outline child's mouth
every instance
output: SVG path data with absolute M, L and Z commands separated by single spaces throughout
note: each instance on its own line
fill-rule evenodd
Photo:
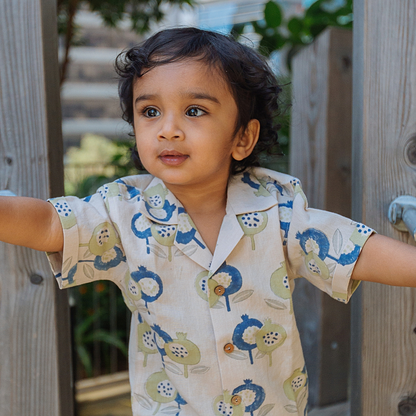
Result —
M 164 150 L 159 156 L 159 158 L 162 162 L 163 163 L 167 165 L 176 166 L 182 164 L 188 157 L 188 156 L 176 151 L 172 150 Z

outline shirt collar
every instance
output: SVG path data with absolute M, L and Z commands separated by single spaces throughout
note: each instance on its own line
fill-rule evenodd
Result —
M 266 210 L 279 203 L 275 197 L 268 190 L 273 184 L 271 178 L 264 175 L 261 168 L 255 168 L 234 176 L 230 179 L 228 187 L 227 204 L 226 211 L 228 215 L 239 215 L 252 212 Z M 161 179 L 154 177 L 142 193 L 139 210 L 152 221 L 162 224 L 178 224 L 178 209 L 184 210 L 182 205 L 172 192 L 170 192 Z
M 142 193 L 142 196 L 139 207 L 140 212 L 153 222 L 169 225 L 178 223 L 178 208 L 183 206 L 171 192 L 170 192 L 161 179 L 154 177 Z
M 278 204 L 277 198 L 270 193 L 268 189 L 271 189 L 271 184 L 273 180 L 260 168 L 253 168 L 235 176 L 230 179 L 228 190 L 227 207 L 227 212 L 232 210 L 236 215 L 253 212 L 266 210 Z
M 221 266 L 244 235 L 243 230 L 238 221 L 237 216 L 246 213 L 266 210 L 278 204 L 277 198 L 270 193 L 275 191 L 275 181 L 260 171 L 249 171 L 236 175 L 229 180 L 226 213 L 218 238 L 214 256 L 209 252 L 191 219 L 175 196 L 171 193 L 159 178 L 154 177 L 142 193 L 139 209 L 141 213 L 154 223 L 165 225 L 176 225 L 177 229 L 174 244 L 177 249 L 207 270 L 213 273 Z

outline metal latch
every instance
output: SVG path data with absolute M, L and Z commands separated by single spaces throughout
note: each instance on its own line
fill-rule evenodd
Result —
M 0 190 L 0 196 L 15 196 L 17 195 L 12 192 L 13 191 L 8 190 Z
M 395 228 L 401 231 L 408 231 L 413 237 L 416 241 L 416 197 L 410 196 L 400 196 L 393 201 L 389 206 L 388 217 L 389 220 Z

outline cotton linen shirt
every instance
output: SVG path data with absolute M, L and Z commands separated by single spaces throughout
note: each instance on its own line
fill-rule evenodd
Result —
M 160 179 L 147 175 L 126 177 L 104 186 L 96 194 L 82 200 L 74 197 L 61 198 L 50 200 L 60 216 L 64 233 L 64 248 L 62 253 L 49 253 L 49 259 L 61 289 L 101 279 L 111 280 L 118 285 L 132 314 L 132 320 L 129 349 L 129 363 L 133 414 L 137 416 L 170 414 L 185 416 L 232 415 L 281 416 L 306 414 L 308 379 L 292 305 L 292 294 L 295 278 L 304 277 L 334 298 L 346 303 L 357 285 L 350 277 L 361 249 L 372 230 L 339 215 L 309 208 L 297 178 L 262 168 L 254 168 L 232 178 L 229 182 L 226 211 L 213 256 L 180 202 L 166 187 Z

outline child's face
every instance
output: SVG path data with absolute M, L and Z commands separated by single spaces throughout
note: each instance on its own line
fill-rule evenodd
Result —
M 226 83 L 216 70 L 199 61 L 187 60 L 181 62 L 166 64 L 154 68 L 135 81 L 133 93 L 134 117 L 134 129 L 139 156 L 145 168 L 152 174 L 162 179 L 169 188 L 204 186 L 227 185 L 231 160 L 236 151 L 239 133 L 234 138 L 234 133 L 238 111 L 233 97 Z

